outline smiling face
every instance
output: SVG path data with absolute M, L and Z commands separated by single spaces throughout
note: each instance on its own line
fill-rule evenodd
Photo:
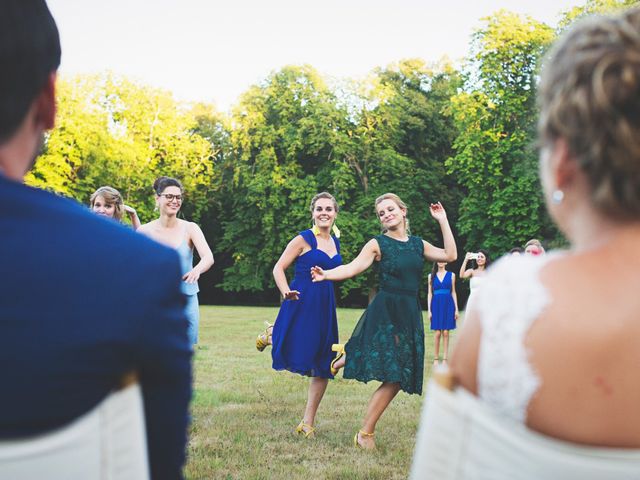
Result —
M 116 208 L 114 203 L 108 203 L 102 195 L 97 195 L 93 201 L 92 206 L 92 211 L 100 216 L 104 216 L 110 218 L 114 218 Z
M 479 267 L 481 266 L 485 266 L 486 264 L 486 259 L 485 255 L 481 252 L 478 252 L 477 255 L 476 262 Z
M 383 227 L 388 230 L 394 230 L 405 225 L 406 210 L 399 206 L 396 202 L 391 199 L 385 199 L 377 204 L 376 209 L 378 216 Z
M 182 203 L 182 190 L 176 186 L 167 186 L 160 194 L 156 196 L 156 200 L 160 213 L 169 216 L 176 216 L 181 207 Z
M 320 228 L 331 228 L 337 216 L 337 212 L 335 208 L 334 201 L 328 198 L 318 198 L 313 207 L 312 214 L 312 218 L 315 225 Z

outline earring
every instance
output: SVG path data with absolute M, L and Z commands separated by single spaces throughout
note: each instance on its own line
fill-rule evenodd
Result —
M 553 191 L 552 195 L 552 199 L 553 203 L 558 204 L 562 203 L 562 202 L 564 198 L 564 193 L 561 189 L 557 189 Z
M 314 223 L 311 230 L 312 230 L 312 232 L 316 237 L 320 232 L 319 227 Z
M 339 239 L 340 237 L 340 231 L 336 225 L 334 224 L 332 227 L 332 231 L 335 237 Z

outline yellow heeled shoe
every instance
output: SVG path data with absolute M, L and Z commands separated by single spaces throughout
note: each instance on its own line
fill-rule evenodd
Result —
M 332 351 L 337 352 L 337 354 L 330 364 L 330 371 L 333 376 L 335 376 L 338 372 L 341 367 L 339 368 L 335 368 L 335 363 L 343 357 L 346 353 L 344 348 L 344 344 L 333 344 L 332 347 Z
M 262 352 L 267 346 L 271 345 L 269 338 L 273 335 L 268 331 L 273 329 L 273 324 L 266 322 L 265 323 L 267 326 L 264 332 L 258 335 L 256 339 L 256 347 L 258 351 Z
M 304 420 L 300 422 L 300 423 L 295 429 L 295 433 L 299 435 L 303 435 L 306 438 L 313 438 L 315 435 L 315 428 L 312 426 L 304 422 Z
M 370 438 L 375 436 L 375 432 L 369 433 L 360 430 L 355 434 L 354 439 L 354 447 L 359 449 L 370 450 L 375 448 L 375 446 L 372 448 L 366 448 L 361 445 L 358 440 L 359 436 L 363 438 Z

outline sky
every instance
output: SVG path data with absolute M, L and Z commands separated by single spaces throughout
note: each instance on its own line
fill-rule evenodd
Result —
M 60 31 L 63 55 L 60 72 L 64 75 L 110 71 L 127 76 L 145 84 L 170 90 L 179 100 L 213 102 L 219 110 L 227 111 L 250 86 L 264 80 L 270 73 L 288 65 L 310 64 L 327 78 L 363 78 L 374 69 L 403 59 L 417 57 L 433 63 L 446 56 L 457 62 L 467 54 L 472 32 L 482 25 L 481 18 L 504 8 L 555 26 L 561 11 L 582 4 L 583 0 L 253 0 L 47 0 Z

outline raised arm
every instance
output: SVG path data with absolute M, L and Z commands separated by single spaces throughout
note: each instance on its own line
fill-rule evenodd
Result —
M 340 266 L 330 270 L 324 270 L 317 266 L 312 267 L 311 271 L 312 279 L 315 282 L 326 280 L 338 281 L 350 278 L 364 271 L 371 266 L 374 260 L 379 260 L 381 255 L 377 240 L 371 239 L 363 248 L 357 257 L 353 261 L 348 264 Z
M 452 262 L 457 259 L 457 249 L 454 237 L 447 219 L 446 213 L 440 202 L 430 205 L 430 212 L 433 218 L 437 220 L 440 226 L 443 238 L 444 248 L 435 247 L 428 242 L 423 241 L 424 247 L 424 256 L 428 261 Z
M 455 284 L 456 276 L 452 272 L 452 283 L 451 294 L 454 302 L 455 310 L 455 318 L 457 321 L 459 314 L 457 296 Z
M 197 282 L 201 274 L 209 270 L 214 263 L 214 259 L 213 254 L 208 244 L 202 231 L 198 225 L 192 222 L 188 222 L 188 228 L 191 240 L 200 258 L 200 260 L 192 270 L 183 275 L 183 279 L 188 283 L 193 283 Z
M 124 204 L 123 207 L 125 211 L 128 215 L 131 222 L 132 227 L 134 231 L 136 231 L 140 228 L 141 224 L 140 220 L 135 209 L 132 207 L 128 205 Z
M 307 244 L 302 235 L 298 235 L 290 241 L 273 268 L 273 274 L 275 282 L 283 298 L 287 300 L 296 300 L 299 298 L 300 292 L 295 290 L 291 291 L 287 280 L 285 271 L 303 252 Z
M 464 260 L 461 266 L 459 274 L 460 274 L 460 278 L 465 279 L 471 277 L 473 273 L 473 269 L 469 268 L 468 270 L 467 267 L 467 263 L 470 258 L 471 253 L 467 252 L 465 256 Z

